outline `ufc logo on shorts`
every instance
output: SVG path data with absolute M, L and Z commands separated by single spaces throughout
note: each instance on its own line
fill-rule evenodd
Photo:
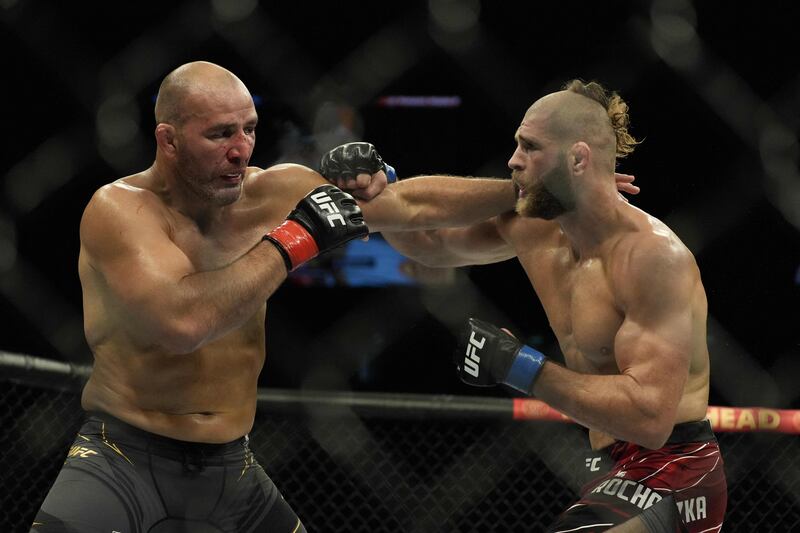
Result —
M 598 463 L 601 461 L 601 457 L 588 457 L 590 458 L 586 458 L 586 468 L 587 468 L 592 472 L 599 471 Z
M 328 222 L 331 227 L 335 226 L 334 221 L 338 221 L 342 226 L 346 226 L 345 221 L 338 208 L 327 193 L 322 192 L 311 195 L 311 199 L 318 204 L 321 209 L 330 213 L 327 217 Z
M 464 360 L 465 365 L 464 370 L 469 374 L 477 378 L 479 375 L 479 366 L 480 358 L 477 354 L 477 350 L 483 349 L 486 339 L 485 337 L 478 341 L 475 337 L 475 331 L 471 332 L 469 342 L 466 349 L 466 356 Z

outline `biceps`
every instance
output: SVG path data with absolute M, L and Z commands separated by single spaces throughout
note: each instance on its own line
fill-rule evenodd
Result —
M 509 259 L 516 255 L 514 250 L 501 236 L 497 230 L 494 220 L 464 228 L 442 230 L 442 247 L 453 255 L 462 259 L 467 264 L 485 264 L 497 262 Z
M 177 290 L 181 279 L 193 271 L 192 264 L 183 252 L 170 241 L 142 239 L 136 242 L 124 243 L 90 260 L 93 267 L 100 273 L 112 295 L 123 305 L 127 307 L 145 308 L 155 313 L 161 310 L 167 311 L 166 303 Z
M 620 373 L 633 377 L 640 386 L 651 391 L 659 400 L 669 403 L 677 400 L 688 376 L 690 356 L 690 326 L 682 320 L 667 321 L 658 325 L 644 326 L 627 318 L 615 337 L 615 355 Z

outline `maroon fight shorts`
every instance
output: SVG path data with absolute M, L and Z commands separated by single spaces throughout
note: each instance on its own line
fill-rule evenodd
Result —
M 708 420 L 677 424 L 665 446 L 655 451 L 628 442 L 618 442 L 607 448 L 607 457 L 586 458 L 586 467 L 599 472 L 593 480 L 583 486 L 577 502 L 566 510 L 548 531 L 555 533 L 588 533 L 604 531 L 615 525 L 623 523 L 671 495 L 677 506 L 677 513 L 684 524 L 669 531 L 687 531 L 691 533 L 718 533 L 721 529 L 727 504 L 727 488 L 722 459 L 718 445 Z M 612 464 L 608 470 L 598 466 L 609 456 Z

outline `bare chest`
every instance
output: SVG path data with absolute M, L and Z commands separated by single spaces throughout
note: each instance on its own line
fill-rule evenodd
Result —
M 261 236 L 251 231 L 209 236 L 200 234 L 192 229 L 187 228 L 176 233 L 175 238 L 176 245 L 185 253 L 198 272 L 203 272 L 222 268 L 232 263 L 245 254 L 260 241 Z
M 199 230 L 196 225 L 190 223 L 178 224 L 173 227 L 173 240 L 191 262 L 196 273 L 209 272 L 222 269 L 234 263 L 259 243 L 266 232 L 264 223 L 243 220 L 228 227 L 205 233 Z M 222 360 L 228 358 L 231 351 L 244 351 L 249 347 L 263 347 L 264 339 L 264 322 L 266 306 L 264 306 L 243 324 L 219 339 L 218 343 L 212 343 L 203 349 L 210 353 L 221 352 L 209 358 Z
M 231 264 L 241 257 L 258 244 L 268 230 L 275 225 L 267 216 L 258 216 L 254 213 L 246 213 L 209 231 L 203 231 L 193 222 L 177 219 L 172 226 L 172 238 L 177 247 L 181 249 L 194 266 L 197 272 L 204 272 L 219 269 Z
M 614 357 L 614 339 L 625 317 L 615 302 L 612 286 L 603 263 L 599 258 L 576 263 L 566 252 L 557 252 L 543 262 L 541 257 L 524 265 L 546 312 L 550 325 L 558 340 L 568 366 L 577 371 L 608 373 L 617 373 L 617 369 Z

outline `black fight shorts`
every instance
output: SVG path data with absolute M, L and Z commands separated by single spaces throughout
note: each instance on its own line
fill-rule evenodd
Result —
M 79 431 L 62 468 L 31 526 L 31 532 L 163 533 L 186 532 L 202 533 L 241 532 L 297 533 L 306 532 L 299 519 L 253 456 L 248 446 L 248 436 L 226 444 L 205 444 L 180 441 L 152 434 L 126 424 L 106 414 L 91 414 Z

